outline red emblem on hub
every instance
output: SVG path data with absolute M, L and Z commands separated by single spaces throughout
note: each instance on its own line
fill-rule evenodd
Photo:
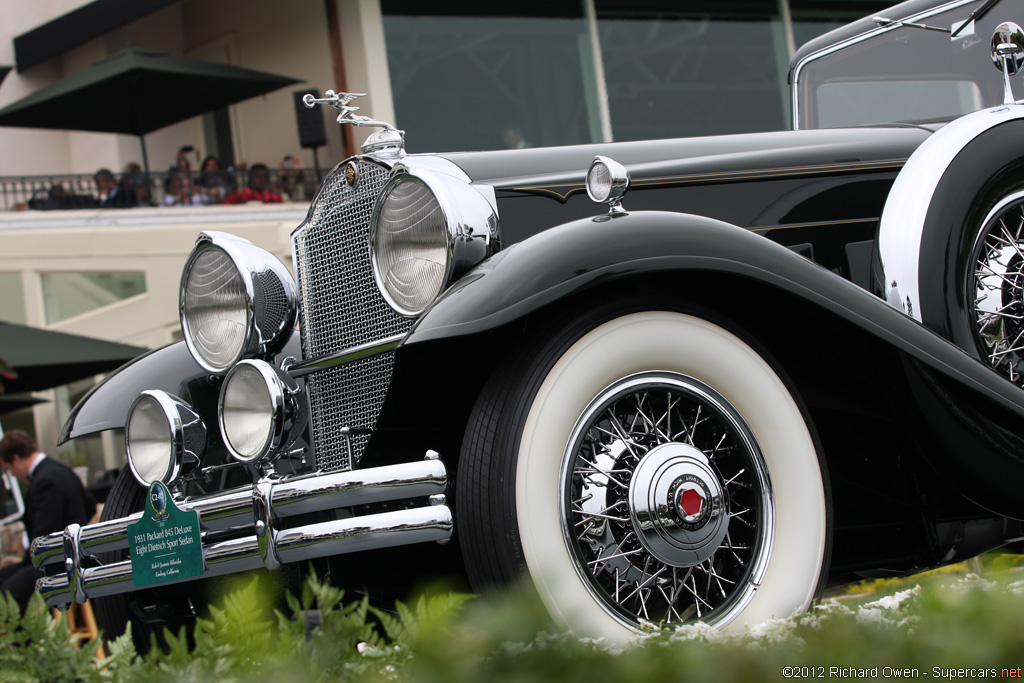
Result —
M 687 516 L 692 518 L 698 516 L 701 512 L 704 500 L 700 493 L 694 489 L 685 489 L 680 496 L 679 504 L 680 508 L 684 511 Z

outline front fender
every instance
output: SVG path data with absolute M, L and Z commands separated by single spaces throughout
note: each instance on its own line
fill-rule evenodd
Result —
M 58 440 L 59 445 L 71 439 L 107 430 L 124 428 L 131 404 L 141 391 L 149 389 L 159 389 L 180 396 L 188 384 L 205 378 L 207 373 L 194 361 L 184 342 L 177 342 L 142 355 L 121 367 L 95 386 L 76 404 L 64 425 Z
M 197 364 L 183 340 L 149 352 L 124 365 L 95 386 L 76 404 L 64 425 L 58 440 L 58 445 L 75 438 L 112 429 L 124 429 L 129 410 L 134 399 L 144 390 L 162 390 L 182 398 L 192 404 L 206 420 L 215 418 L 221 380 L 211 376 Z M 287 356 L 302 357 L 298 334 L 293 334 L 274 362 Z
M 887 343 L 934 374 L 973 394 L 972 404 L 990 400 L 1004 417 L 1001 429 L 1012 435 L 1024 435 L 1024 392 L 980 362 L 876 296 L 794 252 L 748 230 L 716 220 L 690 215 L 662 212 L 637 212 L 619 217 L 602 216 L 568 223 L 536 235 L 497 254 L 463 277 L 430 308 L 412 330 L 403 345 L 476 334 L 495 329 L 588 288 L 637 275 L 660 272 L 702 271 L 739 277 L 756 286 L 785 291 Z M 1008 436 L 1015 446 L 999 449 L 999 459 L 1009 458 L 1017 475 L 1024 475 L 1024 465 L 1011 451 L 1024 445 L 1019 436 Z M 677 291 L 681 302 L 687 299 L 687 291 Z

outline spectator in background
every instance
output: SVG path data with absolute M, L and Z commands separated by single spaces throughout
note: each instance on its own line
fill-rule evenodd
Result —
M 203 195 L 194 193 L 191 180 L 190 172 L 180 170 L 171 173 L 165 183 L 165 193 L 162 204 L 166 206 L 189 206 L 203 203 Z
M 104 208 L 127 208 L 137 206 L 138 198 L 133 187 L 121 187 L 115 182 L 113 174 L 107 169 L 103 168 L 96 172 L 94 179 L 99 195 L 99 207 Z
M 513 125 L 504 127 L 502 135 L 504 144 L 507 149 L 520 149 L 530 147 L 530 144 L 524 139 L 520 127 Z
M 169 169 L 169 173 L 180 171 L 191 172 L 191 167 L 190 156 L 196 151 L 193 145 L 187 145 L 181 147 L 177 153 L 175 160 Z
M 0 464 L 21 482 L 28 485 L 24 521 L 29 540 L 55 532 L 62 531 L 71 523 L 86 525 L 96 512 L 96 502 L 86 491 L 80 479 L 69 467 L 39 452 L 34 439 L 22 430 L 11 430 L 0 441 Z M 10 592 L 24 611 L 35 588 L 36 580 L 44 574 L 33 565 L 30 556 L 26 554 L 23 561 L 0 569 L 0 591 Z
M 278 167 L 279 188 L 282 194 L 287 196 L 289 201 L 298 202 L 308 201 L 313 194 L 313 190 L 306 178 L 301 161 L 295 157 L 287 154 Z
M 222 168 L 220 161 L 216 156 L 211 155 L 205 158 L 195 185 L 196 193 L 203 196 L 202 204 L 216 204 L 222 202 L 233 185 L 233 181 L 231 172 Z
M 136 162 L 130 162 L 125 166 L 118 184 L 119 188 L 129 188 L 135 192 L 139 206 L 151 206 L 151 193 L 148 181 L 148 176 L 142 170 L 141 166 Z
M 255 163 L 249 170 L 249 184 L 243 191 L 229 193 L 224 200 L 224 204 L 238 204 L 253 201 L 259 201 L 265 203 L 279 203 L 283 200 L 279 194 L 269 189 L 270 176 L 268 167 L 262 163 Z

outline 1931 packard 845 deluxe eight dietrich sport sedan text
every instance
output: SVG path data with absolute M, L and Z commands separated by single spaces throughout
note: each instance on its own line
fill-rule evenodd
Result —
M 1024 60 L 1024 0 L 912 2 L 818 38 L 798 52 L 791 67 L 794 131 L 677 140 L 437 155 L 408 155 L 395 128 L 353 113 L 351 95 L 327 95 L 345 122 L 383 128 L 327 178 L 293 237 L 294 275 L 261 248 L 221 232 L 200 235 L 180 280 L 183 342 L 152 352 L 115 373 L 82 400 L 65 426 L 64 440 L 123 426 L 129 463 L 109 497 L 102 522 L 35 541 L 33 558 L 48 573 L 37 586 L 52 605 L 93 598 L 103 627 L 116 631 L 130 618 L 139 630 L 186 618 L 219 576 L 266 567 L 292 583 L 312 563 L 333 581 L 371 590 L 404 586 L 427 574 L 464 572 L 475 590 L 528 577 L 554 618 L 584 634 L 623 637 L 644 626 L 702 620 L 720 628 L 804 610 L 827 582 L 907 573 L 956 561 L 1020 539 L 1024 503 L 1024 109 L 1011 94 Z

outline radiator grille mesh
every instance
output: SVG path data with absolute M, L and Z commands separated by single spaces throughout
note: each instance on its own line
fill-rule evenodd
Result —
M 380 296 L 372 274 L 368 245 L 368 229 L 374 202 L 389 177 L 389 169 L 369 160 L 357 160 L 358 180 L 354 189 L 347 184 L 343 165 L 334 170 L 315 199 L 306 222 L 293 236 L 300 297 L 300 319 L 303 355 L 309 359 L 405 332 L 411 325 L 411 321 L 395 313 Z M 317 466 L 325 471 L 348 469 L 352 467 L 341 431 L 342 427 L 373 428 L 382 407 L 392 372 L 392 355 L 386 354 L 309 376 L 307 382 L 313 426 L 312 433 Z M 358 460 L 366 444 L 367 436 L 352 438 L 353 455 Z

